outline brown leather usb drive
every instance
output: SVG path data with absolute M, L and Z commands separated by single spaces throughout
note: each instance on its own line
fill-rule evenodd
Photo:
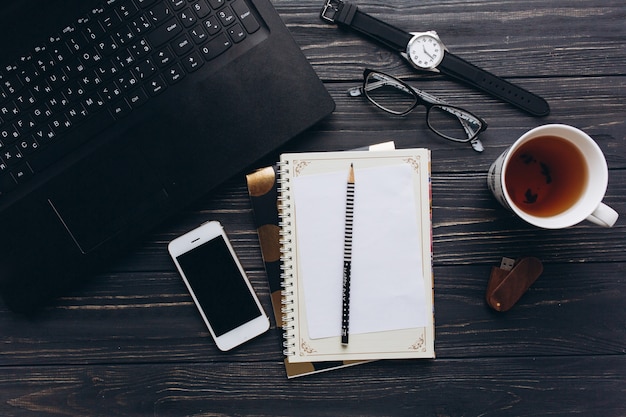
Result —
M 500 267 L 493 267 L 491 273 L 486 292 L 486 300 L 489 306 L 498 311 L 502 312 L 507 311 L 515 305 L 515 304 L 543 272 L 543 265 L 539 259 L 532 257 L 526 257 L 515 260 L 508 258 L 503 258 Z

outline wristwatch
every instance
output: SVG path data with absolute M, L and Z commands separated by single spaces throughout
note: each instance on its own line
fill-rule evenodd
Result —
M 478 67 L 449 52 L 435 31 L 417 32 L 407 32 L 360 11 L 356 5 L 338 0 L 327 0 L 320 17 L 325 21 L 342 25 L 358 31 L 397 51 L 416 69 L 441 73 L 477 88 L 517 107 L 535 116 L 547 116 L 550 111 L 548 103 L 542 98 L 489 72 Z

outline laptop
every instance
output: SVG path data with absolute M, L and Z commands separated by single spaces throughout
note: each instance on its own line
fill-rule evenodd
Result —
M 18 311 L 29 311 L 46 303 L 49 296 L 63 293 L 65 287 L 94 274 L 160 222 L 274 150 L 333 111 L 335 104 L 268 0 L 2 0 L 0 10 L 0 290 L 7 306 Z

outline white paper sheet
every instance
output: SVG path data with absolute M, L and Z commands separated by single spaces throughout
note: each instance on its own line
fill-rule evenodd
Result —
M 350 334 L 366 333 L 426 326 L 428 322 L 422 266 L 420 237 L 412 169 L 408 164 L 355 169 L 355 192 L 350 311 Z M 341 329 L 343 256 L 346 186 L 349 164 L 345 171 L 296 177 L 293 182 L 296 214 L 299 273 L 304 286 L 306 312 L 309 337 L 313 339 L 338 336 Z

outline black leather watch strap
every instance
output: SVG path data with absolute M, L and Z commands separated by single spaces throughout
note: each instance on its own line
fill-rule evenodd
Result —
M 525 111 L 535 116 L 543 116 L 548 115 L 550 111 L 548 103 L 542 98 L 532 93 L 472 64 L 453 54 L 446 51 L 442 60 L 438 67 L 441 72 L 447 75 L 469 84 L 494 96 L 512 104 Z
M 339 3 L 341 6 L 337 11 L 333 18 L 334 22 L 349 27 L 369 36 L 397 51 L 401 52 L 405 51 L 408 43 L 413 36 L 406 32 L 369 15 L 358 10 L 356 5 L 349 3 Z

